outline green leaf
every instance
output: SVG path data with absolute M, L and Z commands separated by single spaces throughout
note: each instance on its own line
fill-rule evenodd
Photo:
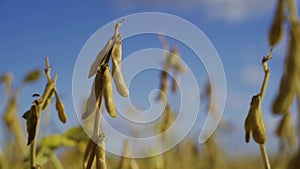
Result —
M 75 145 L 76 143 L 76 142 L 67 138 L 62 135 L 56 134 L 54 134 L 50 136 L 44 137 L 39 141 L 40 145 L 40 146 L 44 148 L 55 149 L 62 146 L 66 146 L 70 147 Z
M 87 141 L 89 138 L 86 133 L 81 126 L 78 126 L 71 128 L 66 131 L 63 135 L 67 138 L 71 139 L 78 142 L 81 141 Z

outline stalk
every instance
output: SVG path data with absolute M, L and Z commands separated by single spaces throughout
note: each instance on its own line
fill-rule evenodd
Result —
M 260 144 L 260 149 L 264 164 L 265 168 L 266 169 L 271 169 L 270 163 L 268 157 L 266 149 L 264 144 Z
M 40 116 L 44 105 L 51 95 L 51 91 L 55 89 L 55 86 L 57 77 L 56 73 L 53 78 L 52 80 L 50 74 L 51 67 L 50 67 L 48 58 L 46 56 L 46 65 L 45 72 L 48 82 L 41 98 L 40 99 L 35 101 L 35 103 L 37 107 L 37 118 L 36 131 L 34 139 L 30 145 L 30 164 L 32 169 L 33 169 L 37 168 L 36 163 L 36 142 L 38 134 L 39 125 L 40 121 Z

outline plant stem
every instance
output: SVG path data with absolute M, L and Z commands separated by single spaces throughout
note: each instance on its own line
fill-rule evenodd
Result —
M 270 74 L 269 67 L 268 69 L 267 61 L 271 59 L 272 57 L 271 58 L 272 51 L 273 49 L 271 48 L 269 53 L 265 58 L 264 56 L 262 62 L 265 74 L 263 83 L 261 89 L 260 93 L 261 99 L 261 101 L 264 97 L 266 90 Z
M 271 169 L 270 163 L 268 157 L 266 149 L 264 144 L 260 144 L 260 149 L 264 164 L 265 168 L 266 169 Z
M 43 104 L 36 105 L 37 107 L 37 119 L 36 130 L 35 137 L 31 144 L 30 145 L 30 156 L 31 168 L 34 169 L 35 167 L 35 165 L 36 161 L 35 163 L 36 151 L 36 143 L 38 132 L 40 119 L 41 109 L 41 105 Z
M 51 91 L 55 89 L 55 86 L 57 77 L 56 73 L 53 78 L 52 80 L 51 77 L 50 72 L 51 68 L 47 56 L 45 60 L 46 64 L 45 73 L 48 81 L 45 89 L 41 98 L 36 102 L 37 110 L 37 120 L 35 137 L 31 144 L 30 145 L 30 160 L 31 168 L 37 168 L 35 167 L 36 147 L 36 142 L 38 134 L 39 125 L 40 121 L 40 118 L 43 106 L 51 94 Z
M 60 161 L 59 160 L 59 159 L 55 153 L 54 152 L 51 156 L 51 160 L 56 169 L 63 169 L 63 167 Z
M 97 102 L 98 106 L 96 111 L 94 125 L 94 131 L 93 135 L 95 140 L 94 140 L 95 142 L 98 138 L 99 134 L 100 123 L 101 119 L 102 103 L 101 105 L 102 101 L 102 92 L 99 97 Z

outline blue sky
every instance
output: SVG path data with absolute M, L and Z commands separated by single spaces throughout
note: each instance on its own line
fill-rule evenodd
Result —
M 11 71 L 14 75 L 14 84 L 18 84 L 27 71 L 44 67 L 44 58 L 48 55 L 52 69 L 52 73 L 58 73 L 57 87 L 65 105 L 70 120 L 67 125 L 60 125 L 53 108 L 51 118 L 52 132 L 62 132 L 68 127 L 78 124 L 72 100 L 72 80 L 74 65 L 81 49 L 90 36 L 101 27 L 119 17 L 138 12 L 164 12 L 179 16 L 194 24 L 205 33 L 214 45 L 223 63 L 227 80 L 228 94 L 224 117 L 234 125 L 235 129 L 232 133 L 220 135 L 222 143 L 232 148 L 238 144 L 237 150 L 246 151 L 256 146 L 252 143 L 248 145 L 244 144 L 244 138 L 243 123 L 249 108 L 251 97 L 259 91 L 263 76 L 263 72 L 260 63 L 262 55 L 266 55 L 269 49 L 267 41 L 268 30 L 273 16 L 275 1 L 267 0 L 263 1 L 257 0 L 189 0 L 183 2 L 179 0 L 151 1 L 120 0 L 102 1 L 60 1 L 56 0 L 50 1 L 16 1 L 0 0 L 0 54 L 1 62 L 0 73 Z M 278 118 L 271 116 L 270 107 L 278 89 L 279 81 L 281 76 L 286 44 L 286 39 L 274 49 L 274 58 L 269 64 L 271 71 L 271 77 L 263 108 L 270 137 L 274 137 L 273 131 L 274 125 Z M 30 107 L 32 101 L 31 94 L 44 91 L 45 77 L 37 83 L 26 88 L 20 97 L 20 115 Z M 161 47 L 157 42 L 149 40 L 150 44 L 140 44 L 139 48 L 148 47 Z M 4 110 L 4 103 L 3 92 L 0 92 L 0 110 Z M 129 45 L 134 43 L 129 38 L 127 53 L 133 52 L 134 47 Z M 204 87 L 206 79 L 205 73 L 203 78 L 199 78 L 200 87 Z M 275 149 L 276 141 L 270 141 L 270 148 Z M 189 58 L 184 56 L 189 53 L 182 53 L 183 59 L 189 62 Z M 141 78 L 136 83 L 145 83 L 145 79 Z M 147 106 L 146 98 L 143 103 Z M 200 65 L 202 73 L 204 67 Z M 4 131 L 0 130 L 0 137 Z M 236 141 L 232 144 L 233 137 Z M 198 65 L 190 65 L 195 68 Z M 139 97 L 147 95 L 145 93 Z

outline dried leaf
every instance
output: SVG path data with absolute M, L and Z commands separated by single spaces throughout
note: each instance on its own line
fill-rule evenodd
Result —
M 34 102 L 33 105 L 32 104 L 31 109 L 24 113 L 22 117 L 25 119 L 26 119 L 26 123 L 28 136 L 28 141 L 27 145 L 30 145 L 35 138 L 36 136 L 37 124 L 39 116 L 38 113 L 38 108 L 36 104 Z
M 30 71 L 25 77 L 23 81 L 23 82 L 28 83 L 34 82 L 38 80 L 41 76 L 41 70 L 32 70 L 34 71 Z
M 58 113 L 59 118 L 62 123 L 65 123 L 67 121 L 67 117 L 65 112 L 64 110 L 64 106 L 59 97 L 56 91 L 57 90 L 54 90 L 56 101 L 56 109 Z
M 90 95 L 88 99 L 85 107 L 85 111 L 82 115 L 82 118 L 83 120 L 88 118 L 95 110 L 96 106 L 96 101 L 97 103 L 95 92 L 95 80 L 94 80 L 91 90 Z
M 278 2 L 275 15 L 274 14 L 273 22 L 270 29 L 269 36 L 269 42 L 270 46 L 274 46 L 282 39 L 284 31 L 284 17 L 285 10 L 284 12 L 285 6 L 284 0 L 278 0 Z
M 246 135 L 245 139 L 247 143 L 248 142 L 250 141 L 251 134 L 256 143 L 260 144 L 264 144 L 266 141 L 266 131 L 262 115 L 262 113 L 260 105 L 260 94 L 253 96 L 252 99 L 250 106 L 250 111 L 249 109 L 248 115 L 245 122 L 245 127 Z
M 112 82 L 110 72 L 109 66 L 107 65 L 103 65 L 102 67 L 101 65 L 101 70 L 103 73 L 103 96 L 105 101 L 105 105 L 107 110 L 111 117 L 115 118 L 116 116 L 116 109 L 113 97 L 112 86 Z
M 99 66 L 100 65 L 102 60 L 103 60 L 105 56 L 113 46 L 113 45 L 115 42 L 115 38 L 114 36 L 110 38 L 110 39 L 105 46 L 100 52 L 97 56 L 95 60 L 91 66 L 90 68 L 89 75 L 88 77 L 90 78 L 96 74 Z

